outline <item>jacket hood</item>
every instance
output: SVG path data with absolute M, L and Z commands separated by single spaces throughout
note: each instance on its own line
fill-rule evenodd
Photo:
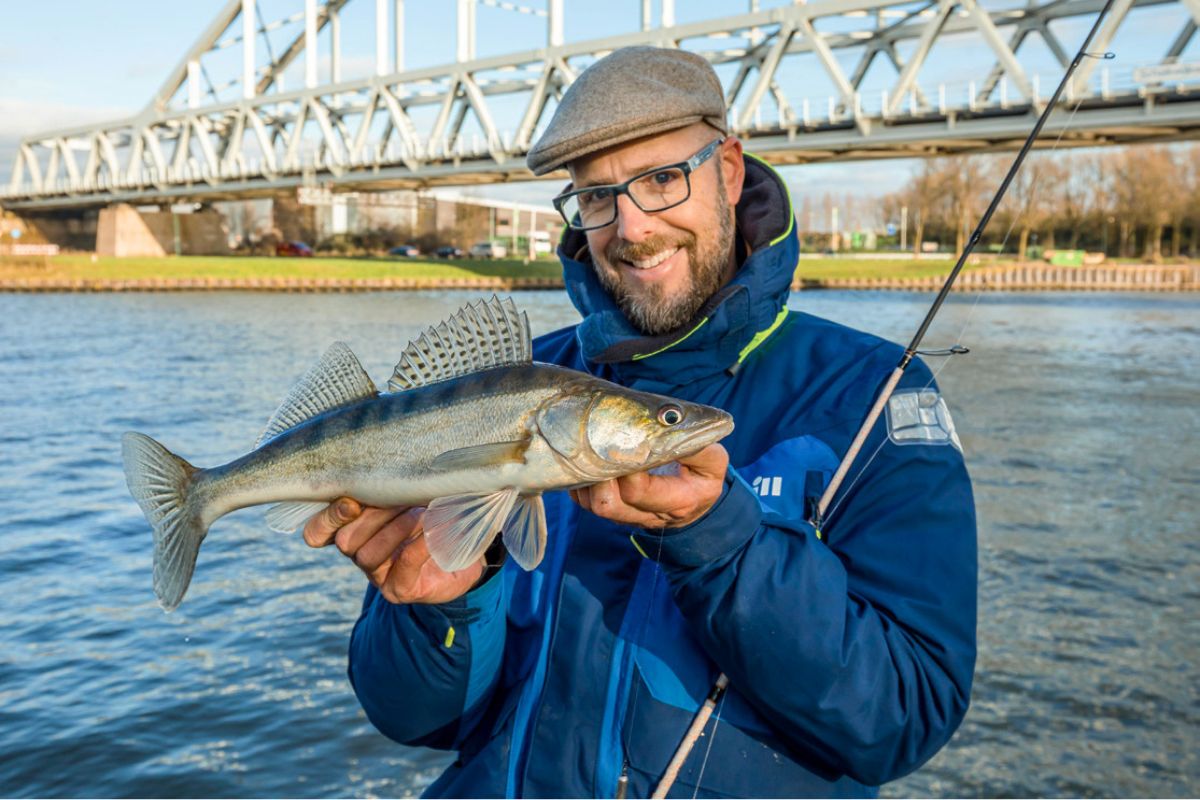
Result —
M 568 295 L 583 318 L 575 332 L 589 370 L 604 364 L 623 383 L 661 392 L 731 368 L 754 337 L 774 325 L 786 301 L 797 262 L 799 249 L 790 197 L 780 175 L 756 157 L 745 154 L 746 176 L 742 197 L 735 208 L 737 233 L 750 252 L 732 280 L 713 295 L 687 324 L 662 336 L 646 336 L 633 327 L 597 278 L 586 245 L 585 233 L 569 230 L 558 248 Z

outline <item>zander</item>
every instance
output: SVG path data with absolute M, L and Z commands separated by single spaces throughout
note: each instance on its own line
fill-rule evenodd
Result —
M 222 466 L 199 470 L 143 434 L 128 432 L 122 440 L 127 484 L 154 530 L 154 590 L 166 611 L 179 606 L 191 579 L 199 547 L 213 521 L 239 508 L 278 502 L 266 515 L 271 528 L 290 533 L 338 496 L 349 496 L 373 506 L 428 506 L 422 521 L 430 554 L 443 571 L 462 570 L 479 560 L 498 533 L 517 564 L 530 571 L 542 560 L 547 530 L 541 492 L 579 487 L 659 466 L 698 451 L 732 432 L 732 417 L 718 409 L 629 389 L 584 373 L 532 361 L 528 318 L 510 300 L 471 304 L 408 345 L 384 394 L 379 392 L 347 345 L 336 342 L 288 394 L 252 452 Z

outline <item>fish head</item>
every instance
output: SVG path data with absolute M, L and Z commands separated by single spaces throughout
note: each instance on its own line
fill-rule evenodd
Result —
M 723 438 L 733 430 L 733 419 L 727 412 L 712 407 L 630 389 L 604 382 L 602 388 L 590 387 L 583 391 L 569 389 L 553 402 L 543 407 L 538 419 L 539 430 L 551 448 L 583 478 L 594 482 L 649 469 L 692 454 Z

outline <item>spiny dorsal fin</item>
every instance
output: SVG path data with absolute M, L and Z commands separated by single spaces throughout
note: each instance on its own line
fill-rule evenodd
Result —
M 524 312 L 518 311 L 511 299 L 501 300 L 494 295 L 490 301 L 473 303 L 464 307 L 451 318 L 430 328 L 406 348 L 388 385 L 389 391 L 401 391 L 496 367 L 530 363 L 532 359 L 531 340 L 528 319 Z
M 378 390 L 348 346 L 341 342 L 335 342 L 322 357 L 293 387 L 271 419 L 256 444 L 256 448 L 285 431 L 326 411 L 378 396 Z

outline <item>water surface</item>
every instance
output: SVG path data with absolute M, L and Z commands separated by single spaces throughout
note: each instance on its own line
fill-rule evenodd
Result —
M 318 796 L 418 794 L 441 770 L 445 755 L 393 745 L 366 723 L 345 677 L 345 651 L 365 579 L 345 560 L 264 528 L 261 509 L 236 512 L 213 527 L 186 602 L 171 616 L 161 613 L 150 590 L 150 533 L 123 484 L 119 440 L 123 430 L 144 430 L 199 465 L 220 463 L 249 448 L 292 383 L 335 338 L 348 342 L 380 383 L 409 338 L 477 296 L 462 291 L 365 295 L 0 295 L 0 664 L 0 796 Z M 884 789 L 887 795 L 1194 795 L 1200 792 L 1200 684 L 1194 664 L 1200 659 L 1200 458 L 1200 298 L 1189 295 L 955 295 L 929 337 L 930 348 L 961 341 L 973 349 L 940 371 L 975 481 L 980 520 L 980 655 L 971 713 L 951 744 L 924 769 Z M 906 341 L 932 297 L 926 294 L 814 292 L 794 296 L 791 306 Z M 578 319 L 561 292 L 519 294 L 538 334 Z

